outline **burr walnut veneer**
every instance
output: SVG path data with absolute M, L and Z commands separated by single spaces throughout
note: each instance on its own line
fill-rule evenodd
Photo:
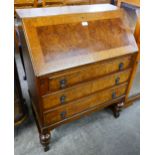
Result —
M 47 152 L 50 139 L 50 130 L 64 123 L 72 121 L 92 112 L 102 109 L 109 106 L 113 109 L 115 117 L 118 117 L 120 111 L 123 106 L 124 100 L 128 91 L 130 80 L 137 55 L 137 46 L 134 37 L 129 28 L 125 25 L 123 13 L 123 10 L 111 5 L 89 5 L 84 6 L 75 6 L 48 8 L 37 9 L 17 10 L 18 16 L 22 19 L 23 33 L 21 32 L 23 36 L 22 44 L 24 49 L 28 49 L 23 52 L 29 91 L 36 120 L 39 131 L 41 143 L 44 147 Z

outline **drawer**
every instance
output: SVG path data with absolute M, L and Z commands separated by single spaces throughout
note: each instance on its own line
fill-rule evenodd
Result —
M 48 78 L 48 80 L 42 79 L 43 82 L 40 87 L 41 91 L 42 96 L 43 95 L 49 92 L 53 92 L 59 90 L 75 85 L 79 83 L 94 79 L 95 78 L 108 74 L 120 71 L 125 69 L 130 67 L 128 66 L 131 66 L 132 60 L 133 57 L 130 55 L 127 56 L 115 59 L 109 60 L 102 62 L 85 66 L 75 69 L 74 69 L 71 71 L 67 71 L 60 73 L 58 73 Z
M 118 98 L 119 97 L 124 95 L 126 91 L 127 85 L 127 83 L 125 83 L 110 89 L 98 92 L 86 97 L 80 99 L 65 105 L 57 107 L 57 108 L 51 110 L 44 113 L 44 121 L 45 125 L 48 125 L 53 124 L 57 122 L 61 121 L 78 113 L 82 112 L 90 108 L 92 108 L 101 104 L 103 104 L 109 101 L 113 101 L 113 100 Z
M 131 71 L 131 69 L 126 69 L 128 70 L 123 71 L 113 74 L 100 78 L 95 79 L 91 81 L 83 83 L 80 84 L 63 90 L 43 96 L 42 98 L 43 104 L 43 109 L 46 110 L 53 107 L 65 104 L 76 99 L 78 99 L 80 98 L 96 92 L 113 86 L 128 81 Z

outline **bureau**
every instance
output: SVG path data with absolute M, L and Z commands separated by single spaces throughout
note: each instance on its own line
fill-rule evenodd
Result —
M 63 7 L 41 8 L 21 10 L 17 10 L 17 14 L 21 18 L 23 30 L 20 33 L 22 40 L 23 54 L 26 73 L 31 101 L 39 133 L 40 141 L 46 152 L 49 148 L 50 137 L 50 131 L 60 125 L 77 119 L 81 117 L 109 106 L 113 109 L 114 115 L 117 118 L 124 104 L 124 100 L 129 90 L 129 86 L 132 82 L 131 77 L 136 60 L 137 54 L 137 46 L 133 35 L 128 27 L 126 26 L 122 9 L 116 7 L 109 4 L 103 5 L 68 6 Z

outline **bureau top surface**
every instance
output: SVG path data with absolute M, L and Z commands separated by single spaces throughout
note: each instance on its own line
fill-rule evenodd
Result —
M 59 15 L 40 17 L 26 18 L 22 19 L 24 32 L 34 70 L 36 76 L 41 76 L 52 73 L 58 72 L 63 70 L 81 66 L 116 57 L 132 53 L 137 51 L 137 47 L 132 33 L 128 30 L 124 24 L 123 19 L 123 14 L 121 9 L 115 10 L 86 13 L 78 13 L 72 14 L 72 12 L 64 15 Z M 94 9 L 95 11 L 96 6 L 95 4 Z M 90 7 L 93 9 L 93 6 Z
M 118 7 L 114 6 L 115 5 L 105 4 L 95 4 L 93 5 L 83 5 L 77 6 L 79 5 L 73 6 L 62 6 L 56 7 L 38 8 L 22 9 L 16 9 L 17 14 L 19 18 L 30 18 L 39 17 L 50 16 L 57 15 L 68 14 L 85 13 L 102 12 L 113 10 L 118 10 Z

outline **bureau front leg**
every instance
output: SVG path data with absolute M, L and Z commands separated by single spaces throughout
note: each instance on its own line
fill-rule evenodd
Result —
M 112 106 L 112 110 L 115 118 L 118 118 L 120 116 L 120 112 L 121 112 L 124 106 L 124 102 L 120 102 L 118 103 L 117 103 Z
M 40 143 L 41 143 L 43 147 L 45 152 L 49 150 L 49 146 L 51 135 L 50 136 L 50 131 L 45 131 L 47 132 L 40 133 Z

